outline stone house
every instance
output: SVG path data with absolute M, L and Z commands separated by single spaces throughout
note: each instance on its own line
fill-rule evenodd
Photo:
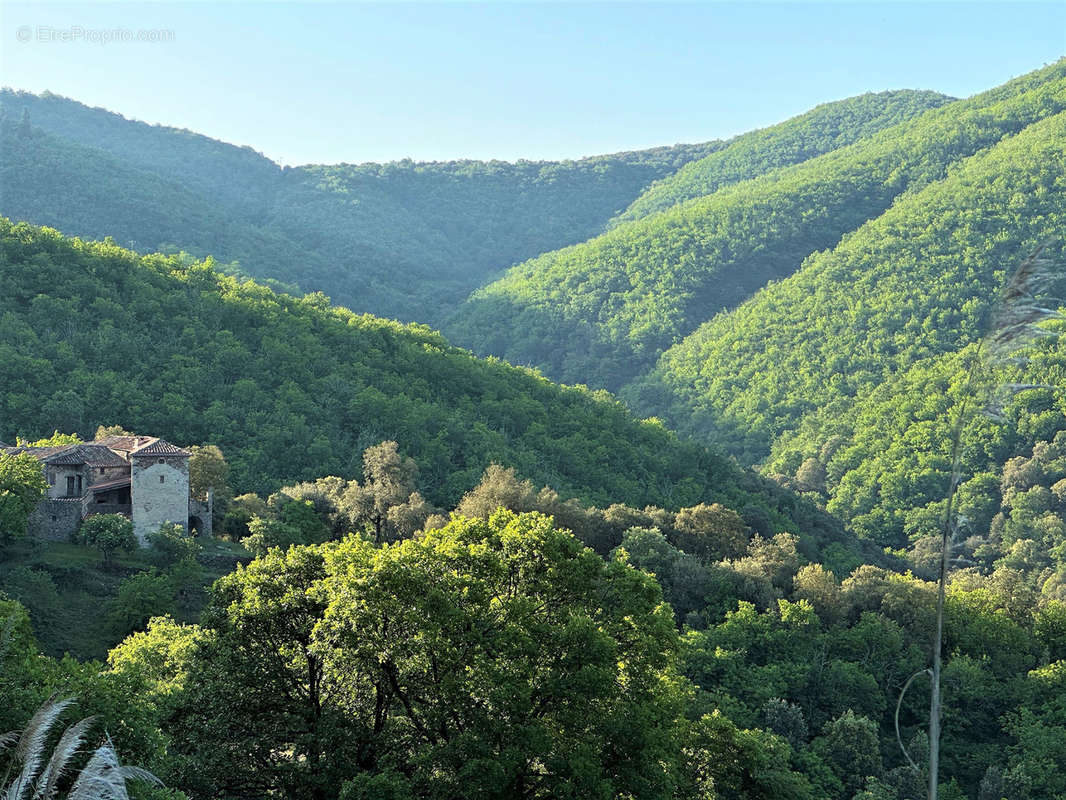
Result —
M 166 523 L 180 524 L 193 534 L 212 534 L 213 500 L 210 492 L 203 502 L 189 494 L 189 452 L 156 437 L 140 436 L 109 436 L 90 443 L 50 447 L 4 447 L 3 452 L 13 455 L 23 453 L 29 454 L 40 460 L 48 486 L 46 496 L 30 516 L 29 529 L 31 535 L 54 540 L 68 540 L 84 519 L 92 514 L 117 513 L 131 518 L 138 541 L 144 544 L 147 536 Z

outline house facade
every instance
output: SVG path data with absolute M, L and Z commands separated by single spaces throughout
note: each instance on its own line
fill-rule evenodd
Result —
M 71 537 L 85 518 L 94 514 L 121 514 L 130 518 L 139 541 L 144 545 L 147 535 L 167 523 L 179 524 L 193 534 L 212 534 L 213 501 L 210 492 L 204 502 L 190 495 L 189 470 L 190 453 L 159 438 L 146 436 L 109 436 L 90 443 L 52 447 L 7 447 L 2 450 L 9 454 L 29 453 L 40 461 L 48 487 L 46 496 L 30 516 L 29 533 L 44 539 L 65 540 Z

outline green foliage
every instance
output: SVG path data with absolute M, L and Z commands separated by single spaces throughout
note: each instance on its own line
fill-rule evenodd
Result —
M 229 502 L 234 498 L 229 482 L 230 469 L 220 448 L 214 445 L 204 445 L 190 447 L 189 470 L 190 494 L 197 499 L 206 500 L 209 490 L 213 493 L 217 516 L 223 515 Z
M 24 724 L 48 695 L 48 684 L 51 678 L 49 664 L 40 658 L 38 646 L 32 630 L 29 614 L 21 604 L 0 594 L 0 728 L 6 732 Z
M 1034 623 L 1034 632 L 1041 645 L 1047 649 L 1049 660 L 1054 661 L 1066 661 L 1066 603 L 1057 600 L 1053 600 L 1036 611 Z
M 951 101 L 948 97 L 932 92 L 902 90 L 867 94 L 818 106 L 810 111 L 779 124 L 740 135 L 728 141 L 724 147 L 701 159 L 690 162 L 669 177 L 656 182 L 616 219 L 616 223 L 645 217 L 691 199 L 712 194 L 725 186 L 754 178 L 778 168 L 802 162 L 870 136 Z
M 156 617 L 149 621 L 145 630 L 130 635 L 108 654 L 108 664 L 112 672 L 136 685 L 139 697 L 148 699 L 158 712 L 160 722 L 164 712 L 170 709 L 191 677 L 190 668 L 197 650 L 205 640 L 205 633 L 197 626 L 180 624 L 168 617 Z
M 82 522 L 75 536 L 76 542 L 100 549 L 105 567 L 112 565 L 115 552 L 119 550 L 131 551 L 137 549 L 138 543 L 133 531 L 133 525 L 126 517 L 116 514 L 97 514 L 89 517 Z
M 624 533 L 620 546 L 613 555 L 617 558 L 623 557 L 634 566 L 655 576 L 663 591 L 665 597 L 670 603 L 679 619 L 685 619 L 688 615 L 698 613 L 705 605 L 705 598 L 709 591 L 712 574 L 697 558 L 681 551 L 669 544 L 661 532 L 655 528 L 631 528 Z
M 115 638 L 120 640 L 132 632 L 143 629 L 151 618 L 171 614 L 175 611 L 175 588 L 170 577 L 154 569 L 149 571 L 139 572 L 123 581 L 119 586 L 116 596 L 109 605 L 107 616 L 107 624 L 115 634 Z
M 35 441 L 27 441 L 18 436 L 15 443 L 20 447 L 51 447 L 78 444 L 84 442 L 77 434 L 65 433 L 55 430 L 52 435 Z
M 257 556 L 265 555 L 270 549 L 278 548 L 285 549 L 295 545 L 303 545 L 324 542 L 328 537 L 328 530 L 316 513 L 311 501 L 289 500 L 282 504 L 276 516 L 266 517 L 253 517 L 248 526 L 250 535 L 242 540 L 242 544 L 252 553 Z
M 481 289 L 459 308 L 444 332 L 461 344 L 520 363 L 535 365 L 554 379 L 617 390 L 654 365 L 661 354 L 721 310 L 735 307 L 765 285 L 795 273 L 815 253 L 834 246 L 869 221 L 895 210 L 895 199 L 915 196 L 923 187 L 942 182 L 966 158 L 1066 109 L 1066 66 L 1060 63 L 994 91 L 944 106 L 814 158 L 688 200 L 660 212 L 624 223 L 585 243 L 546 254 L 512 268 L 503 278 Z M 734 382 L 734 372 L 712 367 L 703 376 L 704 361 L 696 361 L 682 374 L 672 375 L 681 391 L 702 398 L 703 388 L 691 378 Z M 766 336 L 761 327 L 781 316 L 770 309 L 741 332 L 724 316 L 720 326 L 753 350 Z M 659 416 L 670 410 L 654 384 L 636 394 L 642 412 Z M 782 310 L 803 318 L 809 304 L 828 314 L 817 292 Z M 806 353 L 777 351 L 778 369 L 789 368 Z M 738 381 L 732 395 L 761 397 L 753 382 Z M 748 368 L 740 353 L 735 353 L 737 371 Z M 835 324 L 847 325 L 848 317 L 835 312 Z M 1053 148 L 1054 134 L 1047 132 L 1042 144 Z M 972 211 L 976 220 L 988 219 L 979 206 Z M 1052 190 L 1039 198 L 1047 205 L 1056 196 Z M 722 339 L 705 334 L 710 346 Z M 828 359 L 819 365 L 836 370 Z
M 363 483 L 333 476 L 285 487 L 270 497 L 266 507 L 251 513 L 249 529 L 255 529 L 265 542 L 280 538 L 288 542 L 305 544 L 340 538 L 347 533 L 363 534 L 379 542 L 407 538 L 422 528 L 437 509 L 425 500 L 415 488 L 418 468 L 413 459 L 401 455 L 396 442 L 383 442 L 363 452 Z M 286 508 L 290 516 L 296 509 L 306 520 L 297 526 L 303 531 L 285 531 L 271 527 L 285 516 Z M 257 553 L 262 549 L 259 539 L 252 538 Z
M 951 410 L 963 396 L 969 361 L 1002 278 L 1041 243 L 1060 235 L 1066 221 L 1059 200 L 1066 176 L 1062 145 L 1066 116 L 1055 111 L 1066 98 L 1061 64 L 1044 71 L 1045 85 L 999 99 L 976 113 L 1010 127 L 1032 120 L 1021 131 L 954 165 L 942 179 L 906 193 L 887 211 L 847 236 L 834 249 L 812 255 L 793 276 L 765 288 L 735 310 L 712 319 L 663 355 L 653 373 L 623 393 L 640 411 L 660 413 L 683 430 L 724 446 L 744 463 L 762 462 L 768 472 L 801 477 L 796 481 L 824 496 L 826 510 L 846 520 L 860 535 L 883 546 L 903 548 L 936 531 L 951 468 Z M 1039 343 L 1022 363 L 1003 365 L 996 378 L 1005 382 L 1048 386 L 1003 399 L 1004 426 L 979 417 L 963 433 L 961 500 L 969 534 L 987 538 L 998 503 L 992 483 L 1004 462 L 1053 437 L 1066 423 L 1061 390 L 1064 371 L 1062 345 L 1053 339 Z M 1005 526 L 1008 537 L 1053 542 L 1057 523 L 1036 510 L 1037 495 L 1022 499 L 1017 525 Z M 1046 256 L 1062 261 L 1063 243 L 1057 239 Z M 1055 497 L 1048 483 L 1041 503 Z
M 631 563 L 656 571 L 681 614 L 662 606 L 656 581 L 617 558 L 605 562 L 538 513 L 492 513 L 486 521 L 460 518 L 396 544 L 374 545 L 368 537 L 272 551 L 217 583 L 201 628 L 158 618 L 111 653 L 109 673 L 94 667 L 65 679 L 92 692 L 94 708 L 129 717 L 123 738 L 132 753 L 151 752 L 152 769 L 193 796 L 259 797 L 274 791 L 306 797 L 468 796 L 473 787 L 489 798 L 514 789 L 507 781 L 533 762 L 540 766 L 528 789 L 549 796 L 614 796 L 617 785 L 640 785 L 634 796 L 851 798 L 899 800 L 914 796 L 921 779 L 905 766 L 893 743 L 892 714 L 902 681 L 926 664 L 934 586 L 878 567 L 862 566 L 840 583 L 821 564 L 800 565 L 793 537 L 753 538 L 742 556 L 711 563 L 680 550 L 660 532 L 631 523 L 657 521 L 671 531 L 680 513 L 612 506 L 599 524 L 624 525 L 623 546 Z M 999 569 L 988 575 L 966 569 L 955 574 L 948 600 L 944 763 L 950 796 L 969 796 L 998 779 L 1003 797 L 1056 796 L 1060 711 L 1055 666 L 1039 666 L 1057 640 L 1054 602 L 1034 611 L 1040 593 L 1012 590 Z M 22 657 L 6 663 L 0 694 L 22 691 L 23 704 L 36 705 L 60 677 L 36 652 L 23 615 Z M 912 754 L 920 760 L 926 702 L 918 682 L 904 702 L 901 719 Z M 174 572 L 142 573 L 119 590 L 131 607 L 172 581 L 156 600 L 173 600 Z M 495 470 L 488 485 L 471 493 L 470 505 L 489 503 L 489 488 L 520 502 L 537 502 L 538 492 Z M 680 650 L 684 679 L 674 673 L 675 621 L 682 616 L 701 629 L 684 628 Z M 755 597 L 717 615 L 720 586 L 729 595 Z M 691 581 L 707 587 L 707 605 L 701 606 Z M 310 497 L 301 505 L 324 526 Z
M 32 456 L 25 454 L 12 456 L 0 451 L 0 546 L 26 534 L 27 523 L 29 516 L 46 492 L 47 486 L 40 462 Z
M 689 767 L 696 773 L 696 784 L 702 792 L 700 796 L 726 800 L 813 800 L 816 796 L 808 779 L 792 769 L 790 762 L 791 750 L 785 740 L 774 734 L 759 729 L 741 730 L 717 709 L 713 714 L 703 716 L 695 725 L 686 746 Z
M 63 612 L 62 603 L 55 580 L 47 571 L 20 565 L 10 570 L 3 576 L 2 587 L 5 594 L 22 604 L 31 616 L 38 639 L 45 639 L 59 623 Z
M 1017 742 L 1011 749 L 1005 777 L 1005 783 L 1020 796 L 1047 798 L 1060 797 L 1066 794 L 1066 778 L 1061 765 L 1066 762 L 1066 661 L 1059 661 L 1028 673 L 1026 690 L 1030 693 L 1031 703 L 1010 715 L 1007 724 L 1008 729 Z
M 924 778 L 905 763 L 895 742 L 894 713 L 899 690 L 908 677 L 927 665 L 935 585 L 863 566 L 838 585 L 820 565 L 811 564 L 797 574 L 791 596 L 764 610 L 742 600 L 724 619 L 711 618 L 703 630 L 687 630 L 683 636 L 683 671 L 699 689 L 691 713 L 717 709 L 739 728 L 760 726 L 787 739 L 792 748 L 792 768 L 806 776 L 818 797 L 899 799 L 924 796 Z M 1046 655 L 1039 637 L 1049 624 L 1031 625 L 1036 593 L 1025 599 L 999 591 L 997 576 L 960 571 L 949 586 L 945 635 L 943 773 L 950 796 L 974 797 L 986 783 L 987 797 L 1056 797 L 1050 763 L 1056 763 L 1060 721 L 1057 663 L 1039 667 Z M 924 732 L 929 710 L 924 681 L 917 681 L 903 701 L 900 719 L 911 756 L 921 763 L 929 749 Z M 834 616 L 821 619 L 806 600 L 812 585 L 831 588 Z
M 201 544 L 194 538 L 185 532 L 182 526 L 169 523 L 160 527 L 159 530 L 148 534 L 146 538 L 150 551 L 150 557 L 161 567 L 165 568 L 186 560 L 194 561 L 203 549 Z
M 196 675 L 177 717 L 175 744 L 190 759 L 186 785 L 197 785 L 196 796 L 280 791 L 288 796 L 331 797 L 347 782 L 346 797 L 362 797 L 379 791 L 401 796 L 564 797 L 614 796 L 669 797 L 675 784 L 675 736 L 684 695 L 672 668 L 677 634 L 655 582 L 621 562 L 605 562 L 541 515 L 500 512 L 487 521 L 455 518 L 443 528 L 380 550 L 353 536 L 338 544 L 273 551 L 218 583 L 204 624 L 210 638 L 202 645 L 191 669 Z
M 821 736 L 814 741 L 812 747 L 831 767 L 844 787 L 845 797 L 853 794 L 864 785 L 869 777 L 879 778 L 883 770 L 877 726 L 875 722 L 848 709 L 845 713 L 825 725 Z
M 109 650 L 133 629 L 133 622 L 118 624 L 111 614 L 124 583 L 138 574 L 150 571 L 153 566 L 169 581 L 169 591 L 157 606 L 143 604 L 149 614 L 171 610 L 179 621 L 190 622 L 198 619 L 206 599 L 206 590 L 215 579 L 231 571 L 237 563 L 249 560 L 249 554 L 238 545 L 214 540 L 196 540 L 205 546 L 198 560 L 185 559 L 164 567 L 149 548 L 139 548 L 131 552 L 116 551 L 110 564 L 105 566 L 97 550 L 73 543 L 23 540 L 7 548 L 0 566 L 0 593 L 18 600 L 30 611 L 33 632 L 42 651 L 51 657 L 62 657 L 66 652 L 79 659 L 104 658 Z
M 650 183 L 711 152 L 721 144 L 682 145 L 561 162 L 411 162 L 283 168 L 255 152 L 184 131 L 140 123 L 60 97 L 3 90 L 0 103 L 11 121 L 27 110 L 31 121 L 24 132 L 9 121 L 0 133 L 0 183 L 4 214 L 88 238 L 111 237 L 137 250 L 178 253 L 180 245 L 200 258 L 212 253 L 233 274 L 253 277 L 289 292 L 320 290 L 357 311 L 435 324 L 487 276 L 508 265 L 593 236 Z
M 535 374 L 475 358 L 422 327 L 400 325 L 281 295 L 219 274 L 208 264 L 187 264 L 160 255 L 140 258 L 111 244 L 68 240 L 52 231 L 0 221 L 0 270 L 6 290 L 0 298 L 0 417 L 17 431 L 39 430 L 50 424 L 50 411 L 35 400 L 61 384 L 88 401 L 83 410 L 85 431 L 115 417 L 178 442 L 212 440 L 225 452 L 234 491 L 268 493 L 283 485 L 331 474 L 349 478 L 364 472 L 363 451 L 383 440 L 399 442 L 398 452 L 417 461 L 420 490 L 431 504 L 450 507 L 476 483 L 489 463 L 506 463 L 527 477 L 588 502 L 675 507 L 708 501 L 739 509 L 752 505 L 769 510 L 775 525 L 834 530 L 827 518 L 771 484 L 739 470 L 724 457 L 678 439 L 658 425 L 639 422 L 608 396 L 555 385 Z M 73 335 L 81 327 L 98 330 L 98 336 Z
M 222 526 L 260 557 L 216 583 L 200 626 L 182 625 L 198 612 L 205 578 L 192 541 L 173 528 L 156 535 L 153 571 L 135 554 L 98 571 L 79 547 L 12 542 L 0 567 L 0 587 L 26 605 L 0 600 L 0 730 L 21 725 L 50 694 L 78 695 L 128 752 L 195 798 L 632 797 L 900 800 L 920 796 L 922 779 L 897 752 L 892 718 L 901 685 L 926 665 L 933 622 L 935 539 L 948 473 L 949 412 L 966 390 L 965 367 L 1001 273 L 1063 226 L 1065 61 L 973 99 L 949 104 L 924 92 L 863 96 L 728 143 L 558 165 L 363 165 L 281 171 L 257 154 L 166 129 L 150 129 L 57 99 L 2 94 L 2 102 L 32 105 L 48 132 L 2 125 L 4 197 L 35 219 L 242 258 L 256 274 L 338 288 L 374 308 L 437 312 L 497 267 L 594 234 L 653 177 L 664 177 L 599 238 L 519 266 L 464 307 L 453 328 L 483 349 L 541 365 L 571 380 L 618 387 L 660 359 L 654 372 L 624 390 L 630 402 L 765 468 L 775 482 L 741 471 L 728 459 L 674 438 L 656 418 L 639 423 L 610 398 L 456 350 L 431 331 L 334 310 L 323 295 L 281 296 L 188 255 L 138 257 L 109 243 L 88 244 L 33 227 L 0 222 L 0 418 L 29 440 L 62 425 L 83 434 L 116 419 L 179 441 L 217 441 L 196 451 L 194 494 L 255 491 L 231 501 Z M 990 799 L 1063 796 L 1063 659 L 1066 648 L 1066 415 L 1062 342 L 1047 338 L 1002 377 L 1043 386 L 1002 403 L 1006 427 L 979 421 L 964 436 L 957 561 L 947 596 L 942 797 Z M 102 665 L 41 657 L 32 630 L 56 653 L 90 612 L 129 636 Z M 927 748 L 925 680 L 916 680 L 900 709 L 904 740 L 917 760 Z M 822 503 L 863 539 L 859 548 L 819 507 Z M 565 200 L 583 211 L 572 219 L 544 214 Z M 241 555 L 208 543 L 226 569 Z
M 549 486 L 536 491 L 531 481 L 520 481 L 512 470 L 492 464 L 485 472 L 481 482 L 463 497 L 456 509 L 461 514 L 486 518 L 499 506 L 518 512 L 535 510 L 551 516 L 591 548 L 604 555 L 620 545 L 626 532 L 634 528 L 651 528 L 660 531 L 672 548 L 683 550 L 687 556 L 707 562 L 751 555 L 752 530 L 760 530 L 771 536 L 784 526 L 770 518 L 762 508 L 746 504 L 742 515 L 717 503 L 685 507 L 676 512 L 650 505 L 640 509 L 619 502 L 604 508 L 584 505 L 574 500 L 563 501 Z M 777 496 L 783 507 L 787 507 L 801 534 L 786 539 L 795 559 L 797 547 L 808 557 L 822 557 L 836 569 L 848 570 L 864 560 L 884 561 L 884 554 L 856 549 L 854 541 L 825 525 L 824 519 L 793 499 Z M 762 539 L 753 552 L 760 552 Z

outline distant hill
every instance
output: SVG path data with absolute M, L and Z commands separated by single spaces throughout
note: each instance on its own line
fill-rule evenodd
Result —
M 141 251 L 185 249 L 197 257 L 212 255 L 234 272 L 324 292 L 355 310 L 432 323 L 494 272 L 539 253 L 583 240 L 597 233 L 650 183 L 715 150 L 721 143 L 669 147 L 563 162 L 472 162 L 368 164 L 282 168 L 260 154 L 184 130 L 141 123 L 61 97 L 3 90 L 0 95 L 4 134 L 0 143 L 0 213 L 94 239 L 108 236 Z
M 802 162 L 847 145 L 912 118 L 925 111 L 951 102 L 954 98 L 928 91 L 898 90 L 867 94 L 818 106 L 810 111 L 779 124 L 737 136 L 710 155 L 685 165 L 674 174 L 655 183 L 616 218 L 615 223 L 636 219 L 664 210 L 687 200 L 708 195 L 725 186 L 751 179 L 781 167 Z
M 456 342 L 540 368 L 558 379 L 615 389 L 630 407 L 760 467 L 791 487 L 812 492 L 860 536 L 893 548 L 906 547 L 935 531 L 948 481 L 951 413 L 970 350 L 1004 275 L 1044 242 L 1058 270 L 1066 261 L 1066 66 L 1066 59 L 974 97 L 944 105 L 839 149 L 618 224 L 602 236 L 519 265 L 465 303 L 445 330 Z M 1066 364 L 1055 344 L 1002 380 L 1048 386 L 1020 394 L 1006 409 L 1006 426 L 980 420 L 968 428 L 963 467 L 971 531 L 976 538 L 1001 536 L 981 502 L 1010 509 L 999 483 L 1011 480 L 1009 461 L 1035 452 L 1066 430 Z M 681 180 L 704 166 L 727 162 L 729 146 L 654 186 L 633 208 L 654 208 L 672 190 L 680 197 L 699 182 Z
M 120 244 L 154 241 L 179 256 L 138 261 L 181 287 L 202 275 L 216 315 L 266 303 L 248 329 L 312 315 L 285 332 L 240 334 L 191 307 L 180 310 L 180 340 L 154 340 L 166 363 L 107 339 L 126 358 L 116 363 L 103 345 L 70 358 L 79 330 L 98 330 L 81 306 L 126 302 L 124 278 L 83 285 L 54 305 L 47 281 L 8 301 L 7 362 L 6 412 L 20 434 L 55 424 L 82 428 L 125 407 L 116 399 L 86 401 L 101 364 L 118 376 L 136 420 L 106 419 L 192 442 L 220 435 L 247 487 L 261 490 L 322 471 L 358 473 L 358 455 L 372 439 L 397 438 L 428 468 L 428 491 L 450 502 L 494 459 L 516 466 L 523 475 L 594 502 L 678 504 L 742 489 L 758 498 L 722 502 L 774 506 L 781 522 L 790 503 L 721 457 L 673 439 L 655 423 L 637 424 L 606 396 L 556 387 L 538 376 L 471 358 L 422 327 L 404 328 L 330 309 L 320 295 L 295 300 L 217 274 L 259 272 L 278 289 L 339 285 L 366 306 L 423 311 L 457 345 L 538 368 L 555 380 L 616 390 L 628 406 L 807 493 L 866 539 L 897 549 L 928 534 L 943 493 L 951 391 L 1003 275 L 1041 243 L 1062 264 L 1066 227 L 1063 156 L 1066 68 L 1066 59 L 963 101 L 924 92 L 889 92 L 828 104 L 786 123 L 723 142 L 561 163 L 344 165 L 281 170 L 257 154 L 184 132 L 135 123 L 58 98 L 4 94 L 2 204 L 66 229 L 110 230 Z M 1010 427 L 975 426 L 965 452 L 967 492 L 992 497 L 1010 462 L 1066 430 L 1066 381 L 1056 344 L 1014 377 L 1052 387 L 1024 393 L 1007 410 Z M 458 299 L 493 273 L 493 259 L 538 250 L 590 230 L 598 235 L 518 264 L 459 304 Z M 67 367 L 79 376 L 78 391 L 34 406 Z M 112 320 L 115 330 L 140 331 L 152 326 L 137 303 L 131 317 Z M 67 243 L 79 259 L 118 249 Z M 224 260 L 210 269 L 195 262 L 208 249 Z M 616 439 L 632 436 L 620 462 L 613 459 Z M 289 453 L 284 470 L 270 465 L 277 451 Z M 693 459 L 700 477 L 687 476 L 684 459 Z M 15 114 L 15 100 L 29 108 L 28 121 Z M 604 412 L 610 434 L 590 418 Z M 358 340 L 335 338 L 333 324 Z
M 810 253 L 834 245 L 841 236 L 889 207 L 897 196 L 916 185 L 939 178 L 955 160 L 1017 128 L 1005 120 L 1001 125 L 963 120 L 966 105 L 942 105 L 944 98 L 926 93 L 889 93 L 857 97 L 734 142 L 701 162 L 713 193 L 687 200 L 664 211 L 626 221 L 590 241 L 540 256 L 510 269 L 503 278 L 477 291 L 454 314 L 444 329 L 455 342 L 520 363 L 536 365 L 555 378 L 615 390 L 651 366 L 661 352 L 718 311 L 736 305 L 766 283 L 792 273 Z M 811 141 L 812 152 L 830 151 L 795 165 L 767 171 L 773 164 L 801 156 L 803 141 Z M 652 207 L 671 179 L 650 189 Z M 852 125 L 850 137 L 841 132 L 846 120 Z M 834 143 L 855 142 L 833 150 Z M 913 121 L 893 124 L 909 116 Z

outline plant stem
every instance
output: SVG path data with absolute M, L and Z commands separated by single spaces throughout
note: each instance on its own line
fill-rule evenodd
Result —
M 929 728 L 929 757 L 928 800 L 937 800 L 941 723 L 941 675 L 943 632 L 946 583 L 955 499 L 960 480 L 961 438 L 967 419 L 968 404 L 976 389 L 976 376 L 981 364 L 982 341 L 978 345 L 968 374 L 963 397 L 953 427 L 951 463 L 951 475 L 941 533 L 941 543 L 935 633 L 933 647 Z

